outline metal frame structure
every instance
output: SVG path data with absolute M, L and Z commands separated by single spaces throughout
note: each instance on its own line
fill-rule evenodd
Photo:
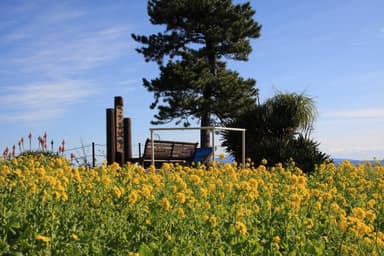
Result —
M 188 130 L 210 130 L 212 135 L 212 142 L 213 158 L 215 154 L 215 131 L 219 130 L 223 130 L 234 131 L 242 132 L 242 167 L 245 168 L 245 133 L 246 129 L 240 128 L 215 127 L 191 127 L 177 128 L 173 127 L 175 128 L 150 128 L 150 136 L 152 152 L 151 151 L 152 158 L 151 156 L 152 165 L 155 165 L 154 148 L 154 131 L 164 131 L 181 130 L 179 131 Z

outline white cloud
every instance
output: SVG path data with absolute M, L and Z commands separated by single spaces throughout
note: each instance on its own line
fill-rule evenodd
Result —
M 341 158 L 359 160 L 371 160 L 375 157 L 379 159 L 384 159 L 384 137 L 374 131 L 367 130 L 361 131 L 361 134 L 356 134 L 350 135 L 348 130 L 355 130 L 352 128 L 347 128 L 344 132 L 340 134 L 338 130 L 335 134 L 323 134 L 316 139 L 321 142 L 320 146 L 320 150 L 328 154 L 333 158 Z
M 129 54 L 130 40 L 130 32 L 126 24 L 122 25 L 116 22 L 94 19 L 99 15 L 98 10 L 85 11 L 80 8 L 75 8 L 62 2 L 46 2 L 48 3 L 24 4 L 11 4 L 4 13 L 0 9 L 0 14 L 4 14 L 0 21 L 6 24 L 3 30 L 0 38 L 0 46 L 7 49 L 7 59 L 0 59 L 0 66 L 4 69 L 15 70 L 19 73 L 31 73 L 38 72 L 45 77 L 57 79 L 71 75 L 78 75 L 83 72 L 108 63 Z
M 62 38 L 63 35 L 57 37 L 53 35 L 42 40 L 31 43 L 27 52 L 24 52 L 23 56 L 18 56 L 13 59 L 13 63 L 20 67 L 25 71 L 37 71 L 55 75 L 59 74 L 62 75 L 74 74 L 100 66 L 121 56 L 128 52 L 128 39 L 129 34 L 126 28 L 122 27 L 110 27 L 96 31 L 84 33 L 79 36 L 74 35 L 70 35 L 65 39 Z
M 64 113 L 69 106 L 78 103 L 85 98 L 94 94 L 94 90 L 91 89 L 89 84 L 85 82 L 75 81 L 63 81 L 59 82 L 30 84 L 13 87 L 3 88 L 0 97 L 0 107 L 3 113 L 0 117 L 4 120 L 27 120 L 31 121 L 46 120 L 54 118 Z M 7 115 L 6 113 L 12 113 L 11 115 Z
M 35 122 L 54 119 L 62 115 L 66 111 L 62 108 L 54 108 L 52 109 L 43 109 L 39 111 L 35 109 L 28 109 L 17 111 L 11 112 L 13 113 L 8 115 L 6 114 L 0 114 L 0 116 L 1 120 L 6 121 L 14 121 L 31 122 Z
M 364 109 L 348 111 L 342 111 L 326 112 L 321 115 L 326 118 L 328 117 L 333 118 L 339 118 L 360 119 L 375 119 L 384 118 L 384 109 L 378 108 L 372 108 L 368 109 Z
M 346 159 L 357 160 L 372 160 L 375 158 L 379 160 L 383 160 L 384 158 L 384 148 L 364 148 L 358 147 L 360 148 L 329 148 L 328 150 L 324 150 L 334 158 Z
M 126 57 L 134 52 L 129 50 L 131 40 L 127 25 L 114 20 L 94 19 L 102 13 L 101 9 L 92 9 L 85 11 L 80 7 L 69 5 L 63 2 L 49 2 L 11 4 L 5 9 L 0 9 L 0 28 L 0 32 L 4 32 L 0 38 L 0 48 L 4 48 L 7 53 L 0 61 L 0 74 L 4 75 L 0 79 L 0 120 L 48 120 L 68 111 L 68 107 L 103 89 L 98 85 L 93 85 L 91 89 L 89 83 L 84 81 L 97 79 L 97 68 L 116 63 L 118 59 Z M 13 87 L 4 87 L 8 83 L 12 83 Z M 22 82 L 26 79 L 32 82 Z
M 13 3 L 8 5 L 2 6 L 2 10 L 0 11 L 1 21 L 0 30 L 4 29 L 1 37 L 0 42 L 11 43 L 16 43 L 18 42 L 23 43 L 27 40 L 38 38 L 62 26 L 61 25 L 75 20 L 85 15 L 85 13 L 80 10 L 69 9 L 64 5 L 60 5 L 60 3 L 40 3 L 29 1 L 31 2 Z

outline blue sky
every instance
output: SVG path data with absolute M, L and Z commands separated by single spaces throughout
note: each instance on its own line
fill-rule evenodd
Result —
M 92 143 L 105 144 L 105 109 L 113 106 L 114 95 L 124 96 L 125 116 L 132 118 L 133 130 L 133 145 L 144 141 L 149 135 L 150 122 L 155 112 L 148 108 L 154 97 L 142 87 L 142 78 L 156 78 L 159 73 L 157 64 L 147 63 L 135 50 L 139 45 L 131 39 L 131 33 L 147 35 L 153 33 L 163 31 L 163 27 L 150 25 L 146 10 L 146 0 L 124 1 L 51 1 L 45 0 L 33 1 L 1 0 L 0 8 L 0 151 L 17 143 L 22 136 L 26 140 L 29 133 L 33 134 L 33 144 L 37 147 L 36 137 L 47 132 L 49 139 L 55 141 L 55 149 L 64 138 L 66 149 Z M 336 158 L 371 159 L 384 159 L 384 32 L 384 1 L 378 0 L 335 0 L 307 1 L 262 0 L 250 1 L 256 12 L 255 19 L 263 26 L 260 38 L 252 41 L 253 50 L 248 62 L 232 62 L 228 65 L 239 72 L 244 78 L 256 78 L 262 101 L 278 91 L 304 93 L 314 98 L 319 112 L 313 137 L 321 143 L 321 149 Z

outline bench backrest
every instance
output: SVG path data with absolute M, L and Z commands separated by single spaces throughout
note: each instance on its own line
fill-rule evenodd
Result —
M 154 140 L 154 154 L 155 160 L 188 160 L 192 159 L 196 150 L 198 143 L 184 142 L 174 141 L 170 141 Z M 143 159 L 152 159 L 152 147 L 151 140 L 147 139 L 145 145 L 144 153 L 143 155 Z

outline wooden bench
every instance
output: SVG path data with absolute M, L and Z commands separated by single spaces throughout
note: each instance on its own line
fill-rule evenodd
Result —
M 177 141 L 173 141 L 153 140 L 154 150 L 154 157 L 155 167 L 158 168 L 164 163 L 191 163 L 194 157 L 198 143 L 184 142 Z M 145 145 L 143 156 L 141 157 L 139 161 L 144 167 L 149 167 L 152 163 L 152 144 L 150 139 L 147 139 Z

